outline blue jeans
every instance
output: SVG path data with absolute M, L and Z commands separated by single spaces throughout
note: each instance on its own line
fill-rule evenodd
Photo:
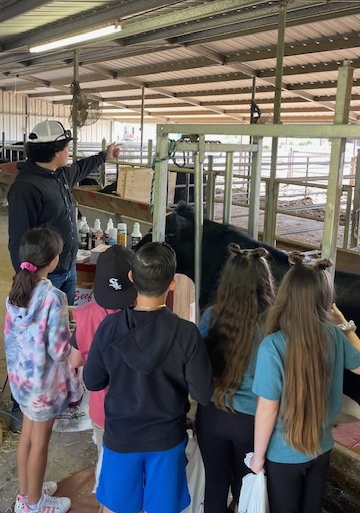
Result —
M 60 273 L 52 273 L 47 276 L 51 281 L 53 285 L 62 291 L 67 295 L 69 305 L 73 305 L 77 279 L 76 274 L 76 266 L 73 266 L 68 272 Z

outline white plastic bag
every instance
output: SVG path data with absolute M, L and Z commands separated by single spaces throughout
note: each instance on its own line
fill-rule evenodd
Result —
M 269 513 L 269 505 L 267 491 L 266 477 L 263 471 L 258 474 L 250 473 L 243 477 L 238 507 L 238 513 Z M 245 458 L 245 464 L 248 466 L 253 453 L 248 453 Z
M 205 472 L 201 454 L 197 440 L 192 437 L 192 431 L 188 431 L 189 437 L 186 449 L 186 455 L 188 462 L 186 467 L 186 471 L 188 487 L 191 500 L 190 505 L 181 513 L 203 513 L 204 507 L 205 481 Z
M 80 381 L 84 391 L 81 402 L 80 404 L 74 407 L 68 408 L 58 415 L 55 420 L 53 427 L 53 431 L 60 432 L 78 432 L 92 429 L 92 424 L 89 415 L 89 392 L 84 385 L 82 377 L 82 369 L 79 369 L 78 374 Z

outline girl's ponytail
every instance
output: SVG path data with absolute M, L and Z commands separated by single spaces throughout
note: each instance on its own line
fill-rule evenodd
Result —
M 39 280 L 38 276 L 33 272 L 24 267 L 14 276 L 12 288 L 9 294 L 9 301 L 10 303 L 20 307 L 28 307 L 31 296 L 33 291 L 37 284 Z
M 9 302 L 15 306 L 28 308 L 33 291 L 39 280 L 38 272 L 45 268 L 55 257 L 61 253 L 63 246 L 62 239 L 58 232 L 50 228 L 34 228 L 25 233 L 20 244 L 19 255 L 22 262 L 20 266 L 21 270 L 14 277 L 12 288 L 9 294 Z

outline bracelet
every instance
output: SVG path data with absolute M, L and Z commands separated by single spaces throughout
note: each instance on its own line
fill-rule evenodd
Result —
M 349 320 L 351 321 L 347 321 L 341 324 L 336 325 L 343 331 L 347 331 L 351 330 L 352 331 L 356 331 L 357 327 L 354 322 L 353 320 Z

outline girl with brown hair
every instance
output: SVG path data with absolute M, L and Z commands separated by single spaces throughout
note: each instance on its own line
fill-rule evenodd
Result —
M 237 244 L 231 243 L 228 248 L 230 255 L 222 271 L 215 299 L 214 305 L 205 311 L 199 325 L 199 329 L 205 340 L 213 369 L 214 387 L 214 395 L 209 406 L 198 406 L 196 423 L 197 435 L 205 467 L 206 482 L 204 507 L 205 513 L 226 513 L 228 495 L 231 486 L 234 502 L 238 502 L 242 477 L 250 471 L 244 464 L 245 453 L 253 449 L 254 418 L 257 398 L 251 391 L 258 346 L 263 337 L 264 313 L 274 300 L 274 288 L 272 275 L 266 259 L 267 251 L 263 248 L 242 251 Z
M 360 341 L 353 331 L 357 328 L 352 321 L 347 322 L 333 303 L 334 292 L 332 279 L 326 269 L 332 263 L 327 260 L 310 263 L 302 263 L 302 256 L 295 253 L 292 257 L 294 265 L 285 276 L 279 288 L 275 302 L 268 314 L 266 326 L 267 335 L 260 346 L 257 359 L 253 390 L 259 397 L 255 421 L 255 448 L 250 468 L 257 474 L 265 467 L 267 477 L 270 508 L 271 513 L 320 513 L 322 496 L 333 441 L 331 427 L 341 409 L 344 368 L 360 375 Z

